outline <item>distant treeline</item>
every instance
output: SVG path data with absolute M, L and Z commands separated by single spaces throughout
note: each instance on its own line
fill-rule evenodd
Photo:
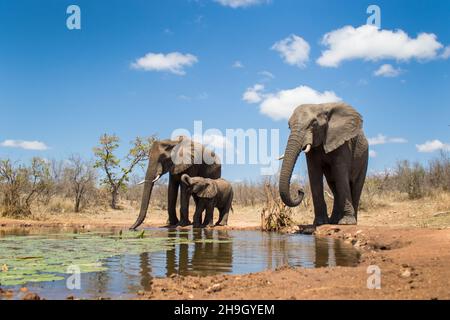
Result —
M 99 145 L 94 148 L 94 160 L 88 160 L 76 155 L 60 161 L 34 158 L 27 163 L 14 162 L 9 159 L 0 159 L 0 216 L 23 217 L 30 216 L 34 210 L 43 210 L 55 213 L 94 211 L 110 208 L 119 209 L 124 205 L 139 209 L 143 186 L 138 185 L 142 174 L 136 174 L 136 167 L 145 166 L 149 149 L 155 137 L 135 139 L 126 157 L 120 161 L 115 154 L 119 145 L 119 140 L 115 135 L 105 135 L 100 138 Z M 424 165 L 407 161 L 399 161 L 394 169 L 368 176 L 366 182 L 361 201 L 361 209 L 366 210 L 377 205 L 383 197 L 391 199 L 395 196 L 410 199 L 417 199 L 441 191 L 450 192 L 450 158 L 448 153 L 442 152 L 438 156 Z M 234 206 L 259 207 L 266 205 L 268 187 L 275 196 L 278 188 L 276 176 L 258 181 L 234 183 Z M 167 209 L 167 179 L 161 179 L 154 188 L 151 200 L 152 206 L 163 210 Z M 302 186 L 305 191 L 305 197 L 301 208 L 312 209 L 309 184 Z M 331 192 L 327 188 L 327 202 L 332 200 Z

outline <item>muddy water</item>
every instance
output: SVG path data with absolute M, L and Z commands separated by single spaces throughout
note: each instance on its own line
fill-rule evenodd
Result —
M 354 266 L 358 263 L 359 255 L 353 247 L 340 241 L 326 238 L 319 238 L 308 235 L 288 235 L 255 231 L 225 230 L 179 230 L 153 229 L 145 231 L 148 236 L 165 237 L 177 240 L 171 249 L 152 252 L 146 252 L 136 255 L 123 255 L 107 258 L 103 263 L 108 270 L 81 274 L 81 290 L 68 290 L 65 279 L 51 282 L 28 283 L 23 286 L 47 299 L 64 299 L 69 296 L 91 299 L 101 297 L 118 299 L 133 297 L 138 291 L 150 289 L 149 284 L 152 277 L 166 277 L 173 274 L 202 276 L 220 274 L 241 274 L 273 269 L 285 265 L 309 268 L 340 266 Z M 17 229 L 6 231 L 0 231 L 0 237 L 6 237 L 10 235 L 28 236 L 32 234 L 46 232 L 54 234 L 56 230 L 34 231 Z M 119 230 L 107 230 L 114 234 Z M 20 286 L 8 287 L 18 290 Z M 69 231 L 77 233 L 78 229 Z M 67 278 L 71 275 L 63 275 Z

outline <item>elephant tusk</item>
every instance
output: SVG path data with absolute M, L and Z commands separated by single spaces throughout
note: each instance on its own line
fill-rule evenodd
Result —
M 308 144 L 305 149 L 304 152 L 306 154 L 310 152 L 311 148 L 311 144 Z
M 152 182 L 153 183 L 157 182 L 160 178 L 161 176 L 162 175 L 158 175 Z
M 277 159 L 277 160 L 281 160 L 279 161 L 284 160 L 285 156 L 284 154 Z
M 141 185 L 145 184 L 146 180 L 142 180 L 141 182 L 137 183 L 137 185 Z

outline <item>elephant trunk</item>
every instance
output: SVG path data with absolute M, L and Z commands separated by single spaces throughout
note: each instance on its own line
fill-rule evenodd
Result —
M 141 204 L 140 212 L 138 217 L 135 223 L 130 228 L 130 230 L 134 230 L 140 226 L 144 221 L 146 217 L 149 204 L 153 187 L 154 183 L 153 181 L 155 178 L 156 174 L 156 170 L 152 170 L 149 165 L 149 167 L 147 171 L 145 180 L 143 194 Z
M 189 175 L 185 174 L 183 174 L 181 178 L 181 180 L 185 185 L 190 186 L 191 184 L 191 179 Z
M 292 128 L 292 132 L 289 138 L 285 153 L 281 171 L 280 175 L 279 186 L 280 197 L 285 204 L 290 207 L 295 207 L 299 205 L 302 201 L 304 196 L 304 192 L 300 189 L 296 190 L 296 196 L 292 199 L 291 192 L 291 188 L 290 183 L 294 167 L 302 149 L 303 145 L 303 141 L 302 137 L 299 132 L 296 128 Z

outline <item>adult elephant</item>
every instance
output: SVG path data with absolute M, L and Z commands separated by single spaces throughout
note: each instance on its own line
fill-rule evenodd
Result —
M 298 206 L 303 201 L 304 193 L 300 188 L 292 195 L 290 183 L 294 166 L 301 152 L 305 152 L 306 156 L 310 184 L 313 200 L 315 217 L 314 225 L 333 224 L 352 225 L 357 223 L 357 214 L 360 198 L 366 175 L 368 162 L 368 142 L 362 130 L 363 122 L 361 115 L 350 106 L 344 103 L 315 104 L 303 105 L 296 108 L 289 121 L 289 126 L 291 133 L 287 145 L 280 175 L 279 190 L 281 198 L 286 205 L 290 207 Z M 324 190 L 323 177 L 324 175 L 334 196 L 334 203 L 331 218 L 328 218 L 326 203 L 324 197 Z
M 217 179 L 221 177 L 221 166 L 219 158 L 211 151 L 204 146 L 198 143 L 182 137 L 177 140 L 169 140 L 155 141 L 152 146 L 149 152 L 149 162 L 144 182 L 143 180 L 144 187 L 139 216 L 136 221 L 130 229 L 134 230 L 142 224 L 145 220 L 154 183 L 163 175 L 169 172 L 168 199 L 168 206 L 169 224 L 175 226 L 175 225 L 186 226 L 190 224 L 189 217 L 189 204 L 190 194 L 187 186 L 181 183 L 181 176 L 184 174 L 194 177 L 201 177 L 213 179 Z M 176 206 L 179 188 L 181 189 L 180 206 L 180 220 L 178 220 L 176 213 Z

